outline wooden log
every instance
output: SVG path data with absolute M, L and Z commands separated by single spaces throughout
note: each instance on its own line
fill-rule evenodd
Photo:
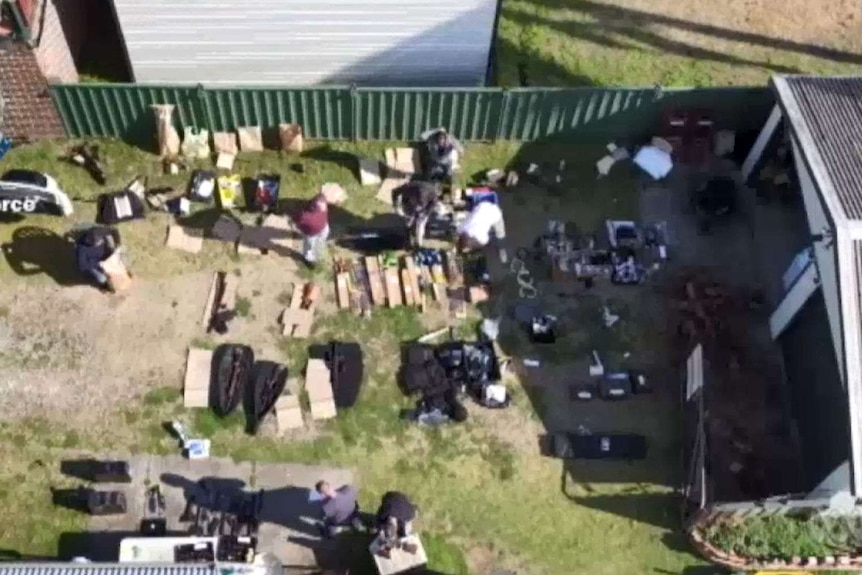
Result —
M 386 300 L 386 294 L 381 276 L 379 265 L 377 259 L 369 256 L 364 258 L 365 267 L 367 272 L 371 296 L 372 304 L 376 306 L 383 305 Z
M 388 305 L 390 307 L 394 307 L 403 305 L 401 294 L 401 289 L 398 272 L 396 269 L 390 268 L 386 268 L 383 273 Z

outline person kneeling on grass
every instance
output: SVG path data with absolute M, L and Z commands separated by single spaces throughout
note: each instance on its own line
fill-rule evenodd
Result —
M 80 273 L 88 277 L 101 289 L 106 291 L 110 289 L 108 277 L 102 269 L 100 264 L 107 259 L 118 249 L 120 241 L 118 231 L 112 228 L 96 226 L 85 231 L 75 242 L 75 252 L 77 267 Z
M 498 243 L 500 262 L 506 265 L 508 257 L 505 248 L 500 244 L 505 238 L 505 227 L 502 210 L 497 204 L 489 201 L 481 201 L 474 206 L 466 219 L 458 229 L 458 249 L 463 252 L 467 252 L 487 247 L 493 236 Z
M 333 538 L 337 533 L 339 527 L 349 526 L 358 531 L 362 531 L 364 527 L 360 517 L 359 506 L 357 502 L 358 492 L 357 488 L 351 485 L 345 485 L 334 490 L 327 481 L 319 481 L 314 488 L 321 498 L 323 514 L 323 521 L 321 527 L 321 534 L 327 538 Z

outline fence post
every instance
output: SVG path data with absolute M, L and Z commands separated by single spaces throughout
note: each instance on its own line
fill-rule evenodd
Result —
M 493 141 L 496 142 L 502 138 L 505 124 L 509 113 L 510 101 L 510 92 L 508 88 L 502 88 L 502 99 L 500 115 L 499 115 L 496 132 Z
M 204 120 L 208 131 L 212 134 L 215 132 L 214 127 L 214 123 L 210 107 L 209 94 L 205 87 L 199 83 L 196 88 L 196 95 L 198 102 L 198 104 L 202 106 L 202 111 L 205 117 Z
M 359 132 L 358 97 L 359 99 L 357 88 L 355 84 L 351 84 L 350 88 L 351 120 L 351 140 L 357 141 Z

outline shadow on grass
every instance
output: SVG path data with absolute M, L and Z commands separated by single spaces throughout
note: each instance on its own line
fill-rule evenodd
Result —
M 525 85 L 532 84 L 561 86 L 590 85 L 591 81 L 582 81 L 571 72 L 562 73 L 541 54 L 544 39 L 540 31 L 547 29 L 598 47 L 624 51 L 633 56 L 644 52 L 644 47 L 665 54 L 689 59 L 693 62 L 711 62 L 734 67 L 753 67 L 776 73 L 794 74 L 804 72 L 797 67 L 778 63 L 771 57 L 760 59 L 746 57 L 744 52 L 733 53 L 701 47 L 691 42 L 672 39 L 658 27 L 664 27 L 687 34 L 696 34 L 708 40 L 744 43 L 756 48 L 773 50 L 791 55 L 810 56 L 837 63 L 859 65 L 862 61 L 862 55 L 825 46 L 799 42 L 711 25 L 593 0 L 565 0 L 558 2 L 543 0 L 529 0 L 503 5 L 502 16 L 505 25 L 513 27 L 517 39 L 499 37 L 496 46 L 496 57 L 499 63 L 497 78 L 504 85 Z M 571 65 L 574 71 L 580 69 L 576 62 Z M 627 56 L 613 56 L 625 62 Z M 653 81 L 660 82 L 662 77 L 656 76 Z M 710 83 L 710 77 L 705 77 L 703 82 Z
M 15 230 L 12 235 L 11 241 L 2 245 L 2 250 L 8 264 L 15 274 L 22 277 L 45 275 L 61 286 L 81 285 L 86 283 L 85 279 L 77 270 L 75 258 L 74 244 L 66 238 L 48 229 L 31 226 L 26 226 Z

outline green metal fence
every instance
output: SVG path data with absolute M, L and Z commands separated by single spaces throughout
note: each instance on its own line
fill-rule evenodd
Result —
M 111 136 L 142 145 L 153 143 L 155 127 L 151 104 L 174 104 L 176 127 L 195 126 L 221 132 L 255 124 L 269 130 L 281 123 L 301 123 L 308 138 L 327 140 L 414 140 L 425 129 L 444 125 L 463 141 L 532 141 L 552 137 L 570 137 L 581 141 L 613 137 L 621 138 L 645 135 L 658 126 L 662 111 L 669 107 L 698 107 L 707 109 L 718 125 L 739 130 L 758 129 L 774 100 L 768 88 L 722 88 L 677 90 L 592 88 L 536 88 L 418 89 L 322 87 L 291 88 L 215 88 L 121 84 L 52 85 L 50 92 L 69 137 Z

